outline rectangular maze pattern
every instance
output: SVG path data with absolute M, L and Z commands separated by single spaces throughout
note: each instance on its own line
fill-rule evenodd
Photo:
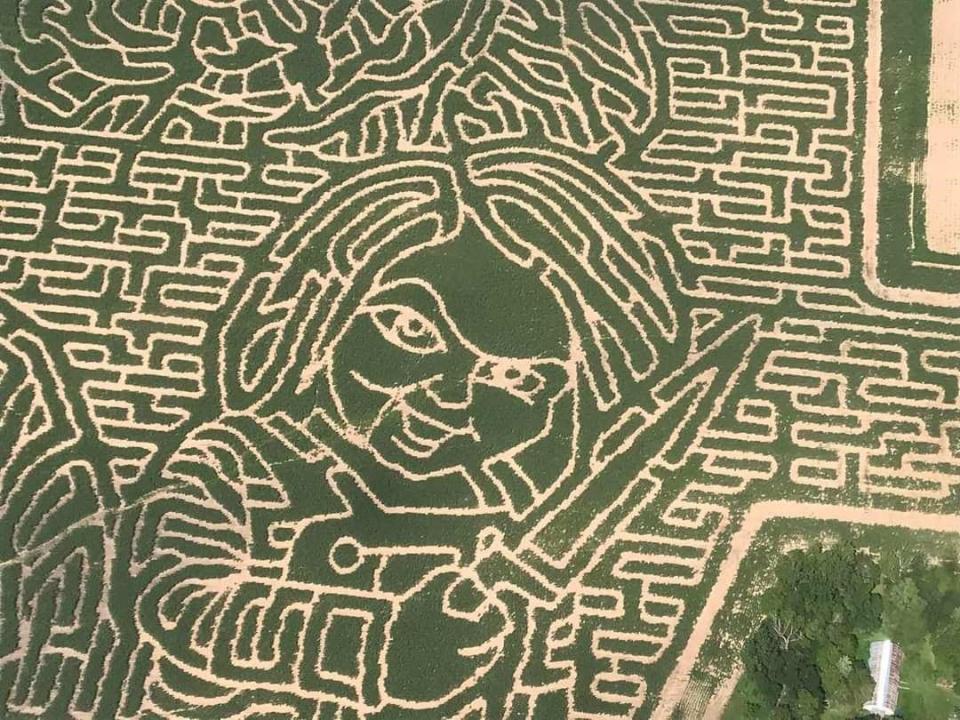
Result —
M 358 1 L 280 0 L 35 3 L 22 0 L 0 22 L 0 709 L 9 718 L 116 718 L 640 720 L 675 700 L 666 686 L 743 516 L 760 500 L 957 514 L 960 479 L 960 284 L 938 302 L 878 295 L 868 281 L 864 210 L 870 0 L 523 0 Z

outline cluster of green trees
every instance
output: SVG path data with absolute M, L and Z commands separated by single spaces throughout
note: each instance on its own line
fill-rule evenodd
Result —
M 906 559 L 900 550 L 878 560 L 846 541 L 827 548 L 820 545 L 788 553 L 777 566 L 774 585 L 761 597 L 763 618 L 746 642 L 743 654 L 745 677 L 739 688 L 749 720 L 847 720 L 871 717 L 861 709 L 874 688 L 867 665 L 870 641 L 888 636 L 905 650 L 898 716 L 911 720 L 952 720 L 960 717 L 960 564 L 956 560 L 934 563 L 919 555 Z

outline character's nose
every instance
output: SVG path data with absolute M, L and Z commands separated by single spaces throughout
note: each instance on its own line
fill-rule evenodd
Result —
M 430 431 L 422 425 L 418 426 L 423 437 L 432 437 L 439 429 L 448 434 L 473 434 L 472 423 L 469 413 L 469 407 L 472 400 L 472 390 L 470 386 L 467 373 L 445 373 L 436 376 L 421 384 L 411 392 L 405 393 L 403 399 L 405 405 L 418 421 L 425 422 L 434 428 Z
M 469 404 L 471 399 L 471 391 L 469 373 L 465 371 L 458 372 L 449 370 L 429 380 L 426 387 L 427 392 L 433 402 L 440 408 L 444 410 L 458 410 L 466 408 Z

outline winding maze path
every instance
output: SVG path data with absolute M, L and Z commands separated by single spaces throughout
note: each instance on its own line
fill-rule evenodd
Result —
M 538 720 L 666 717 L 691 650 L 690 639 L 744 520 L 759 503 L 800 502 L 829 518 L 852 506 L 960 521 L 960 246 L 949 238 L 954 208 L 939 192 L 955 171 L 927 155 L 926 137 L 951 138 L 954 100 L 933 17 L 951 13 L 950 0 L 475 0 L 0 0 L 0 716 L 7 718 L 242 718 L 250 720 Z M 905 11 L 923 32 L 897 33 Z

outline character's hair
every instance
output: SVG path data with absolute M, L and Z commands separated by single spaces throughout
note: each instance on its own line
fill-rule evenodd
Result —
M 471 182 L 479 191 L 477 210 L 501 251 L 518 262 L 528 265 L 541 258 L 549 266 L 548 279 L 562 299 L 574 332 L 575 349 L 601 410 L 616 404 L 620 397 L 619 378 L 626 372 L 634 382 L 644 378 L 656 364 L 664 345 L 674 342 L 678 330 L 671 293 L 679 284 L 672 259 L 663 244 L 630 228 L 641 216 L 631 187 L 601 164 L 588 165 L 567 155 L 539 149 L 500 149 L 473 155 L 470 165 Z
M 459 199 L 447 200 L 455 183 L 447 165 L 420 161 L 398 161 L 362 171 L 334 185 L 290 230 L 280 237 L 270 256 L 275 268 L 256 275 L 226 324 L 220 338 L 220 385 L 224 403 L 231 409 L 248 409 L 260 405 L 283 389 L 293 392 L 317 363 L 322 349 L 354 310 L 376 273 L 406 248 L 432 239 L 451 237 L 463 223 Z

